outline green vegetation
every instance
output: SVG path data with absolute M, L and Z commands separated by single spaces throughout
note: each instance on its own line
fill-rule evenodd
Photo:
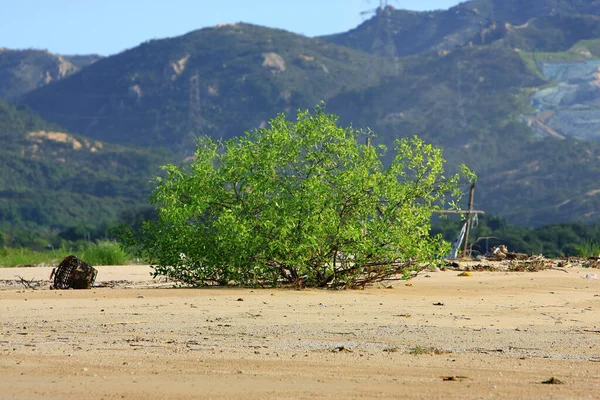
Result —
M 535 62 L 551 57 L 581 59 L 583 45 L 594 55 L 600 33 L 600 19 L 592 15 L 572 15 L 574 3 L 564 4 L 549 0 L 526 6 L 518 2 L 484 1 L 467 2 L 448 11 L 419 13 L 387 9 L 346 35 L 347 44 L 372 53 L 373 44 L 386 49 L 390 40 L 404 50 L 415 44 L 413 56 L 399 58 L 400 53 L 379 52 L 381 57 L 327 43 L 334 38 L 312 39 L 277 30 L 243 24 L 204 29 L 176 38 L 150 41 L 120 54 L 100 60 L 74 76 L 31 93 L 23 100 L 41 113 L 75 132 L 84 132 L 98 139 L 148 146 L 167 146 L 186 156 L 192 155 L 196 136 L 207 135 L 213 138 L 229 138 L 266 123 L 277 111 L 304 108 L 326 99 L 329 110 L 340 116 L 342 124 L 379 132 L 376 142 L 393 148 L 395 140 L 416 135 L 443 149 L 451 167 L 466 161 L 480 176 L 479 202 L 487 212 L 504 216 L 512 223 L 538 226 L 554 222 L 597 218 L 600 196 L 587 195 L 597 190 L 598 163 L 594 160 L 599 144 L 571 141 L 560 142 L 525 117 L 535 112 L 529 99 L 532 92 L 553 84 L 542 77 Z M 491 15 L 502 16 L 508 23 L 519 25 L 523 15 L 533 13 L 538 17 L 525 26 L 508 27 L 499 21 L 493 25 Z M 595 8 L 577 4 L 577 9 L 595 13 Z M 451 52 L 426 52 L 430 48 Z M 594 126 L 582 130 L 594 132 Z
M 53 265 L 57 265 L 68 253 L 67 249 L 63 248 L 54 250 L 39 251 L 26 248 L 0 248 L 0 267 L 12 267 L 38 265 L 42 264 Z
M 0 100 L 17 100 L 22 96 L 30 91 L 67 77 L 98 60 L 103 57 L 96 55 L 84 55 L 62 56 L 51 53 L 47 51 L 30 49 L 24 50 L 15 50 L 0 48 Z
M 538 63 L 545 62 L 575 62 L 588 60 L 592 58 L 600 58 L 600 39 L 595 39 L 581 40 L 582 37 L 596 37 L 600 36 L 600 19 L 587 17 L 591 19 L 592 29 L 584 35 L 577 35 L 569 40 L 563 41 L 562 45 L 558 47 L 561 51 L 552 52 L 548 51 L 543 51 L 549 47 L 541 43 L 532 44 L 531 33 L 532 29 L 535 35 L 542 36 L 546 36 L 546 30 L 542 29 L 539 33 L 535 28 L 540 22 L 536 20 L 531 23 L 524 31 L 518 30 L 507 37 L 506 41 L 512 45 L 520 41 L 525 44 L 527 50 L 520 50 L 519 55 L 529 70 L 542 79 L 545 79 L 538 67 Z M 579 40 L 572 45 L 573 40 Z M 571 46 L 567 50 L 566 46 Z
M 547 61 L 562 61 L 570 59 L 566 53 L 579 42 L 581 51 L 582 40 L 597 40 L 600 36 L 600 17 L 593 15 L 560 15 L 546 16 L 533 19 L 524 26 L 511 29 L 502 41 L 504 45 L 526 51 L 534 51 L 544 53 L 551 59 Z M 572 52 L 571 57 L 581 57 L 582 53 Z
M 523 115 L 532 112 L 528 97 L 532 87 L 544 87 L 550 83 L 529 72 L 518 53 L 509 48 L 488 46 L 477 46 L 454 51 L 445 57 L 421 56 L 403 60 L 403 74 L 387 80 L 380 85 L 358 92 L 348 92 L 328 101 L 328 109 L 339 115 L 343 124 L 350 124 L 359 128 L 370 128 L 380 134 L 375 142 L 390 145 L 395 139 L 415 134 L 442 148 L 451 166 L 466 162 L 479 176 L 477 201 L 479 207 L 490 213 L 504 216 L 512 223 L 524 226 L 540 226 L 555 222 L 596 220 L 600 197 L 595 195 L 598 186 L 597 179 L 600 169 L 595 156 L 600 149 L 599 143 L 534 136 L 531 128 L 524 123 Z
M 555 15 L 600 14 L 600 5 L 597 1 L 583 0 L 507 0 L 471 0 L 465 2 L 458 6 L 472 10 L 477 10 L 477 12 L 502 25 L 505 21 L 515 25 L 523 25 L 532 19 L 550 15 Z
M 168 153 L 112 145 L 69 134 L 59 127 L 44 121 L 27 109 L 14 107 L 0 102 L 0 216 L 0 246 L 44 248 L 48 245 L 59 246 L 62 240 L 94 239 L 108 236 L 108 229 L 122 219 L 124 212 L 143 208 L 151 191 L 150 179 L 159 171 L 159 165 L 169 160 Z M 79 227 L 86 233 L 78 237 L 61 237 L 60 232 Z
M 547 62 L 577 62 L 600 58 L 600 39 L 593 39 L 591 40 L 580 40 L 576 43 L 567 51 L 552 52 L 542 51 L 535 49 L 527 51 L 519 51 L 522 60 L 530 71 L 542 79 L 545 79 L 540 70 L 538 63 Z M 598 24 L 595 34 L 600 36 L 600 21 L 593 20 Z
M 570 52 L 576 54 L 585 54 L 587 51 L 593 57 L 600 57 L 600 39 L 592 39 L 590 40 L 582 40 L 577 43 L 573 47 Z
M 487 17 L 464 9 L 457 11 L 443 11 L 417 12 L 405 10 L 397 10 L 389 7 L 384 10 L 379 10 L 374 17 L 366 21 L 354 30 L 338 34 L 323 37 L 324 40 L 370 53 L 387 56 L 400 57 L 428 52 L 435 50 L 452 50 L 467 43 L 480 33 L 481 27 L 488 23 Z
M 535 228 L 518 227 L 508 224 L 506 220 L 495 216 L 487 216 L 479 217 L 479 224 L 472 230 L 471 237 L 473 255 L 486 254 L 492 247 L 503 244 L 511 251 L 533 254 L 542 254 L 548 257 L 564 257 L 568 256 L 591 257 L 600 257 L 600 223 L 593 224 L 575 223 L 549 224 Z M 433 225 L 432 234 L 442 234 L 445 240 L 453 241 L 457 235 L 463 222 L 452 220 L 441 220 Z
M 72 64 L 79 69 L 86 67 L 96 62 L 104 57 L 97 54 L 87 54 L 83 55 L 78 54 L 74 55 L 62 55 L 62 58 L 68 61 Z
M 587 239 L 584 244 L 580 245 L 575 245 L 574 247 L 578 256 L 589 258 L 595 257 L 600 259 L 600 241 L 597 239 Z
M 103 241 L 96 243 L 83 243 L 75 246 L 64 244 L 59 248 L 42 250 L 35 250 L 28 248 L 0 248 L 0 267 L 13 267 L 39 265 L 43 264 L 56 266 L 67 256 L 72 254 L 76 255 L 90 265 L 124 265 L 129 263 L 133 257 L 123 251 L 119 244 L 115 242 Z
M 321 287 L 354 287 L 391 278 L 420 262 L 426 262 L 448 250 L 448 244 L 429 233 L 432 212 L 444 207 L 448 196 L 457 200 L 460 196 L 457 186 L 462 175 L 444 176 L 442 151 L 416 138 L 398 141 L 389 167 L 385 168 L 380 159 L 386 148 L 359 144 L 356 131 L 339 127 L 336 123 L 337 118 L 318 108 L 314 114 L 304 111 L 298 112 L 296 123 L 288 122 L 283 114 L 270 121 L 270 128 L 257 130 L 222 143 L 206 138 L 199 142 L 194 160 L 188 168 L 166 165 L 167 177 L 159 180 L 151 200 L 158 210 L 158 220 L 146 223 L 137 231 L 129 229 L 124 232 L 125 245 L 142 258 L 156 265 L 155 273 L 194 285 L 218 284 L 275 285 L 282 282 Z M 462 177 L 475 178 L 465 166 Z
M 394 63 L 390 60 L 288 32 L 241 23 L 195 31 L 176 38 L 148 41 L 135 48 L 98 61 L 71 77 L 27 94 L 23 101 L 46 118 L 74 132 L 84 133 L 91 138 L 116 143 L 170 148 L 188 156 L 193 152 L 196 137 L 204 135 L 228 138 L 265 123 L 279 110 L 293 110 L 310 106 L 350 89 L 362 89 L 378 83 L 382 77 L 395 72 Z
M 538 53 L 522 51 L 518 54 L 528 70 L 540 79 L 544 80 L 545 78 L 542 73 L 539 69 L 537 62 L 537 57 Z
M 522 226 L 538 226 L 567 221 L 597 221 L 600 202 L 598 143 L 553 139 L 539 122 L 570 119 L 551 114 L 563 111 L 559 106 L 535 120 L 527 118 L 536 112 L 529 99 L 533 92 L 556 84 L 543 78 L 538 69 L 539 61 L 576 61 L 600 56 L 600 4 L 584 0 L 472 0 L 445 11 L 410 12 L 388 8 L 350 32 L 317 39 L 247 24 L 235 24 L 195 31 L 179 37 L 151 41 L 103 60 L 95 56 L 60 57 L 41 51 L 0 51 L 0 97 L 18 99 L 61 126 L 45 122 L 25 108 L 0 104 L 0 246 L 39 248 L 110 238 L 110 228 L 125 219 L 138 224 L 152 187 L 147 181 L 158 173 L 158 166 L 174 160 L 170 154 L 111 145 L 103 140 L 152 147 L 168 147 L 182 158 L 193 155 L 196 137 L 229 138 L 267 123 L 277 112 L 306 108 L 324 99 L 343 125 L 379 132 L 373 143 L 393 148 L 397 140 L 416 135 L 442 149 L 453 173 L 464 161 L 479 174 L 477 207 Z M 54 73 L 58 64 L 67 62 L 83 70 L 58 81 Z M 584 132 L 598 132 L 592 118 L 581 117 Z M 391 152 L 384 156 L 384 165 L 390 165 L 393 159 Z M 54 83 L 46 86 L 47 71 Z M 53 136 L 40 131 L 61 133 Z M 572 107 L 578 113 L 581 104 Z
M 583 35 L 589 38 L 599 37 L 593 23 L 585 24 L 596 15 L 600 15 L 600 4 L 586 0 L 538 0 L 534 1 L 512 0 L 473 0 L 464 2 L 448 10 L 416 12 L 389 7 L 384 10 L 379 10 L 376 15 L 353 30 L 323 37 L 323 39 L 344 46 L 379 55 L 402 57 L 436 51 L 451 51 L 472 44 L 498 44 L 498 40 L 508 36 L 513 37 L 507 45 L 524 49 L 532 49 L 544 46 L 549 51 L 557 51 L 548 47 L 554 48 L 567 46 L 565 50 Z M 553 22 L 542 27 L 545 18 L 559 20 L 559 24 Z M 506 23 L 515 25 L 509 34 L 505 29 Z M 582 21 L 578 18 L 582 14 L 591 14 Z M 527 22 L 537 27 L 519 27 Z
M 0 48 L 0 100 L 14 100 L 30 91 L 43 86 L 53 81 L 59 80 L 76 72 L 79 68 L 61 57 L 42 50 L 12 50 Z
M 84 248 L 81 254 L 80 258 L 90 265 L 122 265 L 127 264 L 132 257 L 126 253 L 118 243 L 107 241 L 101 241 L 96 244 Z
M 391 143 L 399 136 L 417 134 L 446 148 L 458 148 L 465 149 L 465 145 L 475 142 L 481 144 L 500 139 L 504 141 L 522 141 L 532 136 L 530 130 L 515 123 L 520 119 L 522 109 L 528 107 L 528 100 L 520 89 L 542 85 L 547 82 L 531 75 L 520 59 L 519 55 L 510 49 L 502 48 L 475 47 L 460 49 L 442 58 L 436 55 L 413 57 L 404 60 L 403 74 L 385 80 L 379 85 L 366 90 L 349 92 L 340 95 L 328 102 L 328 107 L 340 115 L 342 121 L 362 127 L 368 127 L 380 133 L 378 140 L 384 144 Z M 487 155 L 482 162 L 489 163 Z

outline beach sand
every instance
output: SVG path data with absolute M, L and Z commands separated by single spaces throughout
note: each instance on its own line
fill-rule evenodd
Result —
M 100 267 L 96 284 L 107 286 L 84 290 L 50 291 L 47 284 L 32 290 L 15 281 L 17 275 L 27 280 L 49 279 L 51 268 L 0 268 L 0 330 L 0 399 L 317 399 L 324 398 L 355 399 L 386 398 L 427 399 L 535 398 L 552 399 L 600 398 L 600 281 L 584 278 L 591 270 L 580 268 L 534 272 L 472 272 L 472 276 L 460 277 L 456 271 L 422 273 L 412 280 L 346 291 L 230 288 L 198 289 L 173 288 L 171 283 L 151 279 L 148 266 Z M 564 383 L 554 385 L 540 383 L 552 376 Z

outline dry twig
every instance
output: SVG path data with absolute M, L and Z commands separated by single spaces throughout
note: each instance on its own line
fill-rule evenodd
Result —
M 32 283 L 34 279 L 33 279 L 30 281 L 25 280 L 23 277 L 19 276 L 16 276 L 20 279 L 20 283 L 24 285 L 27 288 L 34 290 L 37 290 L 30 284 Z

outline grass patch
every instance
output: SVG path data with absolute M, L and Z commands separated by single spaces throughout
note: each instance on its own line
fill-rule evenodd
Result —
M 600 243 L 592 240 L 588 239 L 585 244 L 575 246 L 578 256 L 586 258 L 600 257 Z
M 580 53 L 582 51 L 588 50 L 593 57 L 600 56 L 600 39 L 592 39 L 588 40 L 583 40 L 574 45 L 570 52 Z
M 67 255 L 75 255 L 90 265 L 123 265 L 128 264 L 133 257 L 121 249 L 117 243 L 108 241 L 102 241 L 97 243 L 86 245 L 82 248 L 76 249 L 64 247 L 57 249 L 42 251 L 38 251 L 25 248 L 4 248 L 0 249 L 0 267 L 34 266 L 43 264 L 50 265 L 58 265 Z
M 569 51 L 561 52 L 542 52 L 520 51 L 519 55 L 528 70 L 542 79 L 546 80 L 542 73 L 538 67 L 537 62 L 577 62 L 590 60 L 590 57 L 596 57 L 600 56 L 600 39 L 595 39 L 591 40 L 583 40 L 574 45 Z M 586 50 L 589 51 L 589 55 L 584 54 Z
M 91 265 L 122 265 L 127 264 L 131 257 L 122 249 L 118 243 L 106 241 L 103 241 L 93 246 L 86 248 L 80 257 L 87 263 Z
M 4 248 L 0 250 L 0 267 L 7 267 L 30 266 L 44 264 L 58 264 L 67 254 L 65 249 L 60 249 L 44 251 L 37 251 L 25 248 Z
M 535 52 L 535 57 L 538 62 L 571 62 L 584 61 L 590 59 L 580 54 L 576 54 L 571 52 Z
M 530 52 L 522 51 L 518 53 L 520 57 L 523 62 L 528 70 L 535 75 L 541 79 L 546 80 L 546 79 L 543 75 L 539 69 L 537 65 L 536 60 L 534 60 L 533 54 Z
M 550 52 L 536 52 L 522 51 L 518 53 L 527 69 L 542 79 L 547 80 L 547 79 L 539 69 L 537 63 L 540 62 L 571 62 L 584 61 L 589 59 L 579 54 L 568 52 L 558 52 L 554 53 Z

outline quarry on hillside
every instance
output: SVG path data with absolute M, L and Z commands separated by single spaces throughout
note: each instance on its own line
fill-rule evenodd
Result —
M 544 62 L 538 63 L 540 72 L 549 80 L 557 84 L 550 87 L 542 89 L 534 93 L 531 98 L 531 104 L 537 111 L 534 118 L 526 118 L 538 134 L 558 137 L 600 141 L 600 60 L 588 60 L 575 62 Z

